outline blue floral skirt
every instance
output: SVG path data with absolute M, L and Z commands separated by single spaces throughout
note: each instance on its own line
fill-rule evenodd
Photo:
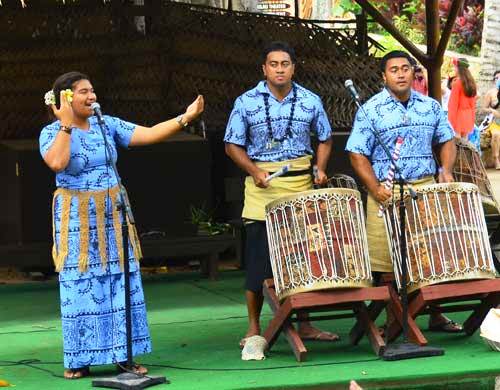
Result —
M 64 363 L 64 368 L 79 368 L 92 365 L 100 365 L 127 361 L 124 289 L 124 273 L 99 276 L 91 278 L 75 280 L 60 281 L 60 293 L 63 337 Z M 140 271 L 130 273 L 132 325 L 132 351 L 134 356 L 151 352 L 151 344 L 147 320 L 145 303 L 141 280 Z

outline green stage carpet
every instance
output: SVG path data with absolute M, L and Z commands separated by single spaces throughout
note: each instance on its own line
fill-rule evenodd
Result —
M 242 289 L 243 277 L 241 272 L 222 272 L 219 281 L 213 282 L 198 278 L 196 273 L 143 278 L 148 307 L 149 323 L 153 341 L 153 353 L 136 359 L 149 366 L 151 375 L 165 375 L 171 382 L 168 389 L 241 389 L 246 388 L 347 389 L 350 380 L 354 379 L 366 389 L 495 389 L 495 377 L 500 375 L 500 353 L 489 350 L 477 333 L 471 337 L 450 334 L 426 333 L 431 345 L 445 348 L 445 356 L 392 362 L 380 361 L 373 353 L 366 337 L 356 348 L 348 344 L 348 332 L 353 323 L 351 319 L 321 322 L 320 327 L 338 332 L 343 339 L 338 343 L 308 342 L 308 362 L 298 363 L 282 335 L 264 361 L 243 362 L 237 343 L 246 330 L 246 310 Z M 113 366 L 97 367 L 92 369 L 93 377 L 72 381 L 63 379 L 61 326 L 59 318 L 58 287 L 56 281 L 0 286 L 0 379 L 6 380 L 18 389 L 89 389 L 94 376 L 115 375 Z M 264 312 L 264 325 L 272 317 L 266 305 Z M 462 321 L 466 314 L 451 314 L 453 320 Z M 428 318 L 421 317 L 418 322 L 423 326 Z M 26 361 L 24 365 L 10 362 Z

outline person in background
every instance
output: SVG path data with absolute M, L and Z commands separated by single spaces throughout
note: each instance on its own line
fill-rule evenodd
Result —
M 444 113 L 445 111 L 446 117 L 448 114 L 448 108 L 449 100 L 451 93 L 452 84 L 454 80 L 456 77 L 454 72 L 449 72 L 448 77 L 442 80 L 441 88 L 442 92 L 442 96 L 441 103 Z
M 488 128 L 491 133 L 491 147 L 494 160 L 495 169 L 500 170 L 500 94 L 500 69 L 494 72 L 493 78 L 494 86 L 488 90 L 483 99 L 481 107 L 483 112 L 487 114 L 491 117 L 490 124 Z
M 412 88 L 416 91 L 426 96 L 428 95 L 428 86 L 426 78 L 423 71 L 422 67 L 418 65 L 414 65 L 414 79 L 412 84 Z
M 473 132 L 475 123 L 477 87 L 474 79 L 469 69 L 469 62 L 464 58 L 454 58 L 453 63 L 456 70 L 457 76 L 452 85 L 452 89 L 448 106 L 448 118 L 453 129 L 454 129 L 456 137 L 467 139 L 469 135 Z

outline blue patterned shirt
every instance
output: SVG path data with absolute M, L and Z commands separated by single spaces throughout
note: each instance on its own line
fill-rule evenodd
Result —
M 381 181 L 387 178 L 390 163 L 383 149 L 376 141 L 370 127 L 369 120 L 380 133 L 383 141 L 392 153 L 399 135 L 404 138 L 398 162 L 397 162 L 406 179 L 413 180 L 436 174 L 436 165 L 432 151 L 432 146 L 453 139 L 454 133 L 443 110 L 437 101 L 412 90 L 407 108 L 390 94 L 388 90 L 384 89 L 366 102 L 363 106 L 368 116 L 368 120 L 359 109 L 356 115 L 352 131 L 346 146 L 347 151 L 364 155 L 371 161 L 375 175 Z
M 224 142 L 244 146 L 250 159 L 258 161 L 280 161 L 297 158 L 308 154 L 312 155 L 311 138 L 311 133 L 315 134 L 321 142 L 328 140 L 331 136 L 331 128 L 320 98 L 300 85 L 293 83 L 296 89 L 297 96 L 291 128 L 291 136 L 283 138 L 286 132 L 290 116 L 293 97 L 293 90 L 281 102 L 272 95 L 265 81 L 261 81 L 257 86 L 237 98 L 227 125 Z M 270 149 L 266 145 L 270 142 L 263 94 L 269 95 L 269 111 L 274 139 L 284 139 Z
M 96 191 L 112 187 L 117 183 L 111 168 L 106 165 L 106 157 L 103 138 L 96 117 L 92 115 L 89 119 L 90 125 L 89 130 L 85 131 L 74 127 L 71 136 L 71 151 L 69 164 L 64 170 L 56 174 L 56 186 L 73 190 Z M 136 125 L 122 120 L 118 118 L 104 115 L 108 140 L 111 146 L 114 162 L 117 158 L 116 144 L 127 148 Z M 56 121 L 43 128 L 39 138 L 40 152 L 42 156 L 48 151 L 54 141 L 60 126 L 60 122 Z

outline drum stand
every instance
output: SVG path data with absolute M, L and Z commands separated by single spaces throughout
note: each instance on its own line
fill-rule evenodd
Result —
M 481 301 L 475 304 L 457 304 L 439 308 L 441 312 L 459 312 L 472 310 L 472 312 L 464 323 L 464 330 L 467 335 L 472 335 L 479 327 L 490 309 L 500 304 L 500 278 L 481 280 L 467 280 L 451 283 L 436 285 L 424 286 L 411 295 L 408 310 L 408 318 L 410 322 L 410 339 L 420 345 L 426 345 L 427 341 L 414 320 L 418 315 L 429 314 L 428 305 L 475 300 Z M 402 331 L 402 305 L 388 280 L 392 299 L 389 308 L 393 311 L 395 320 L 388 324 L 387 330 L 388 340 L 394 340 Z M 496 249 L 500 243 L 500 215 L 487 215 L 486 219 L 490 232 L 490 241 L 494 259 L 498 262 L 496 255 Z M 376 315 L 375 311 L 372 315 Z
M 403 177 L 399 174 L 398 184 L 400 191 L 399 208 L 400 216 L 400 243 L 401 271 L 401 286 L 400 290 L 401 302 L 400 320 L 403 336 L 402 343 L 389 345 L 382 356 L 383 360 L 398 360 L 422 357 L 439 356 L 444 354 L 444 350 L 439 348 L 424 346 L 420 344 L 409 343 L 408 330 L 409 326 L 408 303 L 407 287 L 408 273 L 406 260 L 407 256 L 407 247 L 405 226 L 406 222 L 406 209 L 404 195 L 404 188 L 405 182 Z M 393 297 L 393 304 L 397 307 L 398 300 L 396 294 L 391 294 Z M 414 323 L 412 323 L 412 329 L 414 329 Z
M 292 318 L 294 314 L 333 311 L 341 311 L 352 310 L 354 314 L 344 314 L 309 317 L 307 321 L 312 321 L 343 318 L 356 316 L 357 322 L 350 332 L 351 343 L 355 345 L 359 342 L 365 332 L 368 336 L 375 354 L 379 356 L 385 352 L 385 344 L 374 322 L 375 318 L 371 318 L 364 301 L 370 301 L 383 308 L 389 299 L 389 292 L 387 286 L 343 289 L 335 289 L 324 291 L 297 293 L 286 298 L 280 303 L 276 293 L 273 279 L 266 279 L 263 286 L 263 293 L 274 314 L 263 335 L 267 342 L 269 350 L 283 330 L 298 362 L 306 360 L 307 351 L 297 331 L 291 323 L 298 321 Z

